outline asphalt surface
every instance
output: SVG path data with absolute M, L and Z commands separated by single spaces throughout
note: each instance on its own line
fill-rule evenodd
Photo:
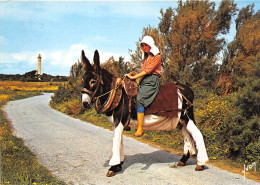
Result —
M 50 108 L 48 104 L 52 94 L 47 93 L 40 96 L 10 102 L 3 108 L 7 114 L 13 125 L 15 135 L 24 139 L 25 143 L 37 156 L 41 164 L 47 167 L 52 173 L 55 176 L 69 184 L 84 184 L 108 185 L 106 184 L 120 185 L 124 184 L 131 185 L 164 185 L 168 184 L 177 185 L 225 185 L 255 185 L 260 183 L 247 179 L 240 175 L 221 170 L 211 165 L 207 165 L 205 170 L 199 172 L 195 171 L 196 163 L 195 159 L 190 159 L 187 166 L 183 167 L 169 168 L 175 165 L 181 157 L 161 150 L 140 142 L 132 138 L 124 136 L 124 140 L 125 162 L 123 166 L 123 170 L 113 177 L 105 177 L 109 167 L 108 163 L 112 153 L 112 144 L 113 132 L 67 116 Z

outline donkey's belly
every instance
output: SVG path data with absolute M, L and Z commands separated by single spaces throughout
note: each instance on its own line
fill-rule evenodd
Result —
M 175 129 L 178 124 L 179 119 L 177 118 L 168 117 L 164 117 L 153 115 L 145 115 L 144 118 L 143 129 L 146 130 L 171 130 Z M 137 128 L 138 124 L 137 125 L 137 120 L 135 120 L 131 119 L 130 122 L 129 126 L 133 128 Z

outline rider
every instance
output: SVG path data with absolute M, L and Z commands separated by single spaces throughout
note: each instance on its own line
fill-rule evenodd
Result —
M 142 136 L 143 132 L 143 130 L 144 108 L 150 105 L 158 94 L 160 86 L 160 80 L 159 80 L 162 70 L 161 61 L 161 57 L 159 51 L 159 50 L 155 45 L 154 40 L 152 37 L 148 36 L 144 36 L 142 41 L 140 42 L 140 46 L 142 53 L 142 67 L 140 72 L 136 74 L 133 72 L 129 72 L 131 73 L 124 75 L 131 79 L 136 79 L 142 77 L 143 77 L 139 84 L 139 87 L 137 97 L 137 114 L 138 128 L 134 136 L 138 136 L 136 137 Z

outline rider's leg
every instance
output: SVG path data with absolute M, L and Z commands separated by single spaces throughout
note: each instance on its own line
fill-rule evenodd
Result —
M 133 135 L 138 137 L 141 136 L 142 136 L 143 132 L 143 128 L 144 112 L 144 107 L 142 106 L 138 106 L 137 109 L 137 117 L 138 127 L 136 133 Z

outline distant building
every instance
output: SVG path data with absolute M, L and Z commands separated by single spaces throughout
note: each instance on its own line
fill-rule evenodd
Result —
M 41 75 L 41 56 L 42 55 L 38 54 L 38 63 L 37 74 L 40 75 Z

